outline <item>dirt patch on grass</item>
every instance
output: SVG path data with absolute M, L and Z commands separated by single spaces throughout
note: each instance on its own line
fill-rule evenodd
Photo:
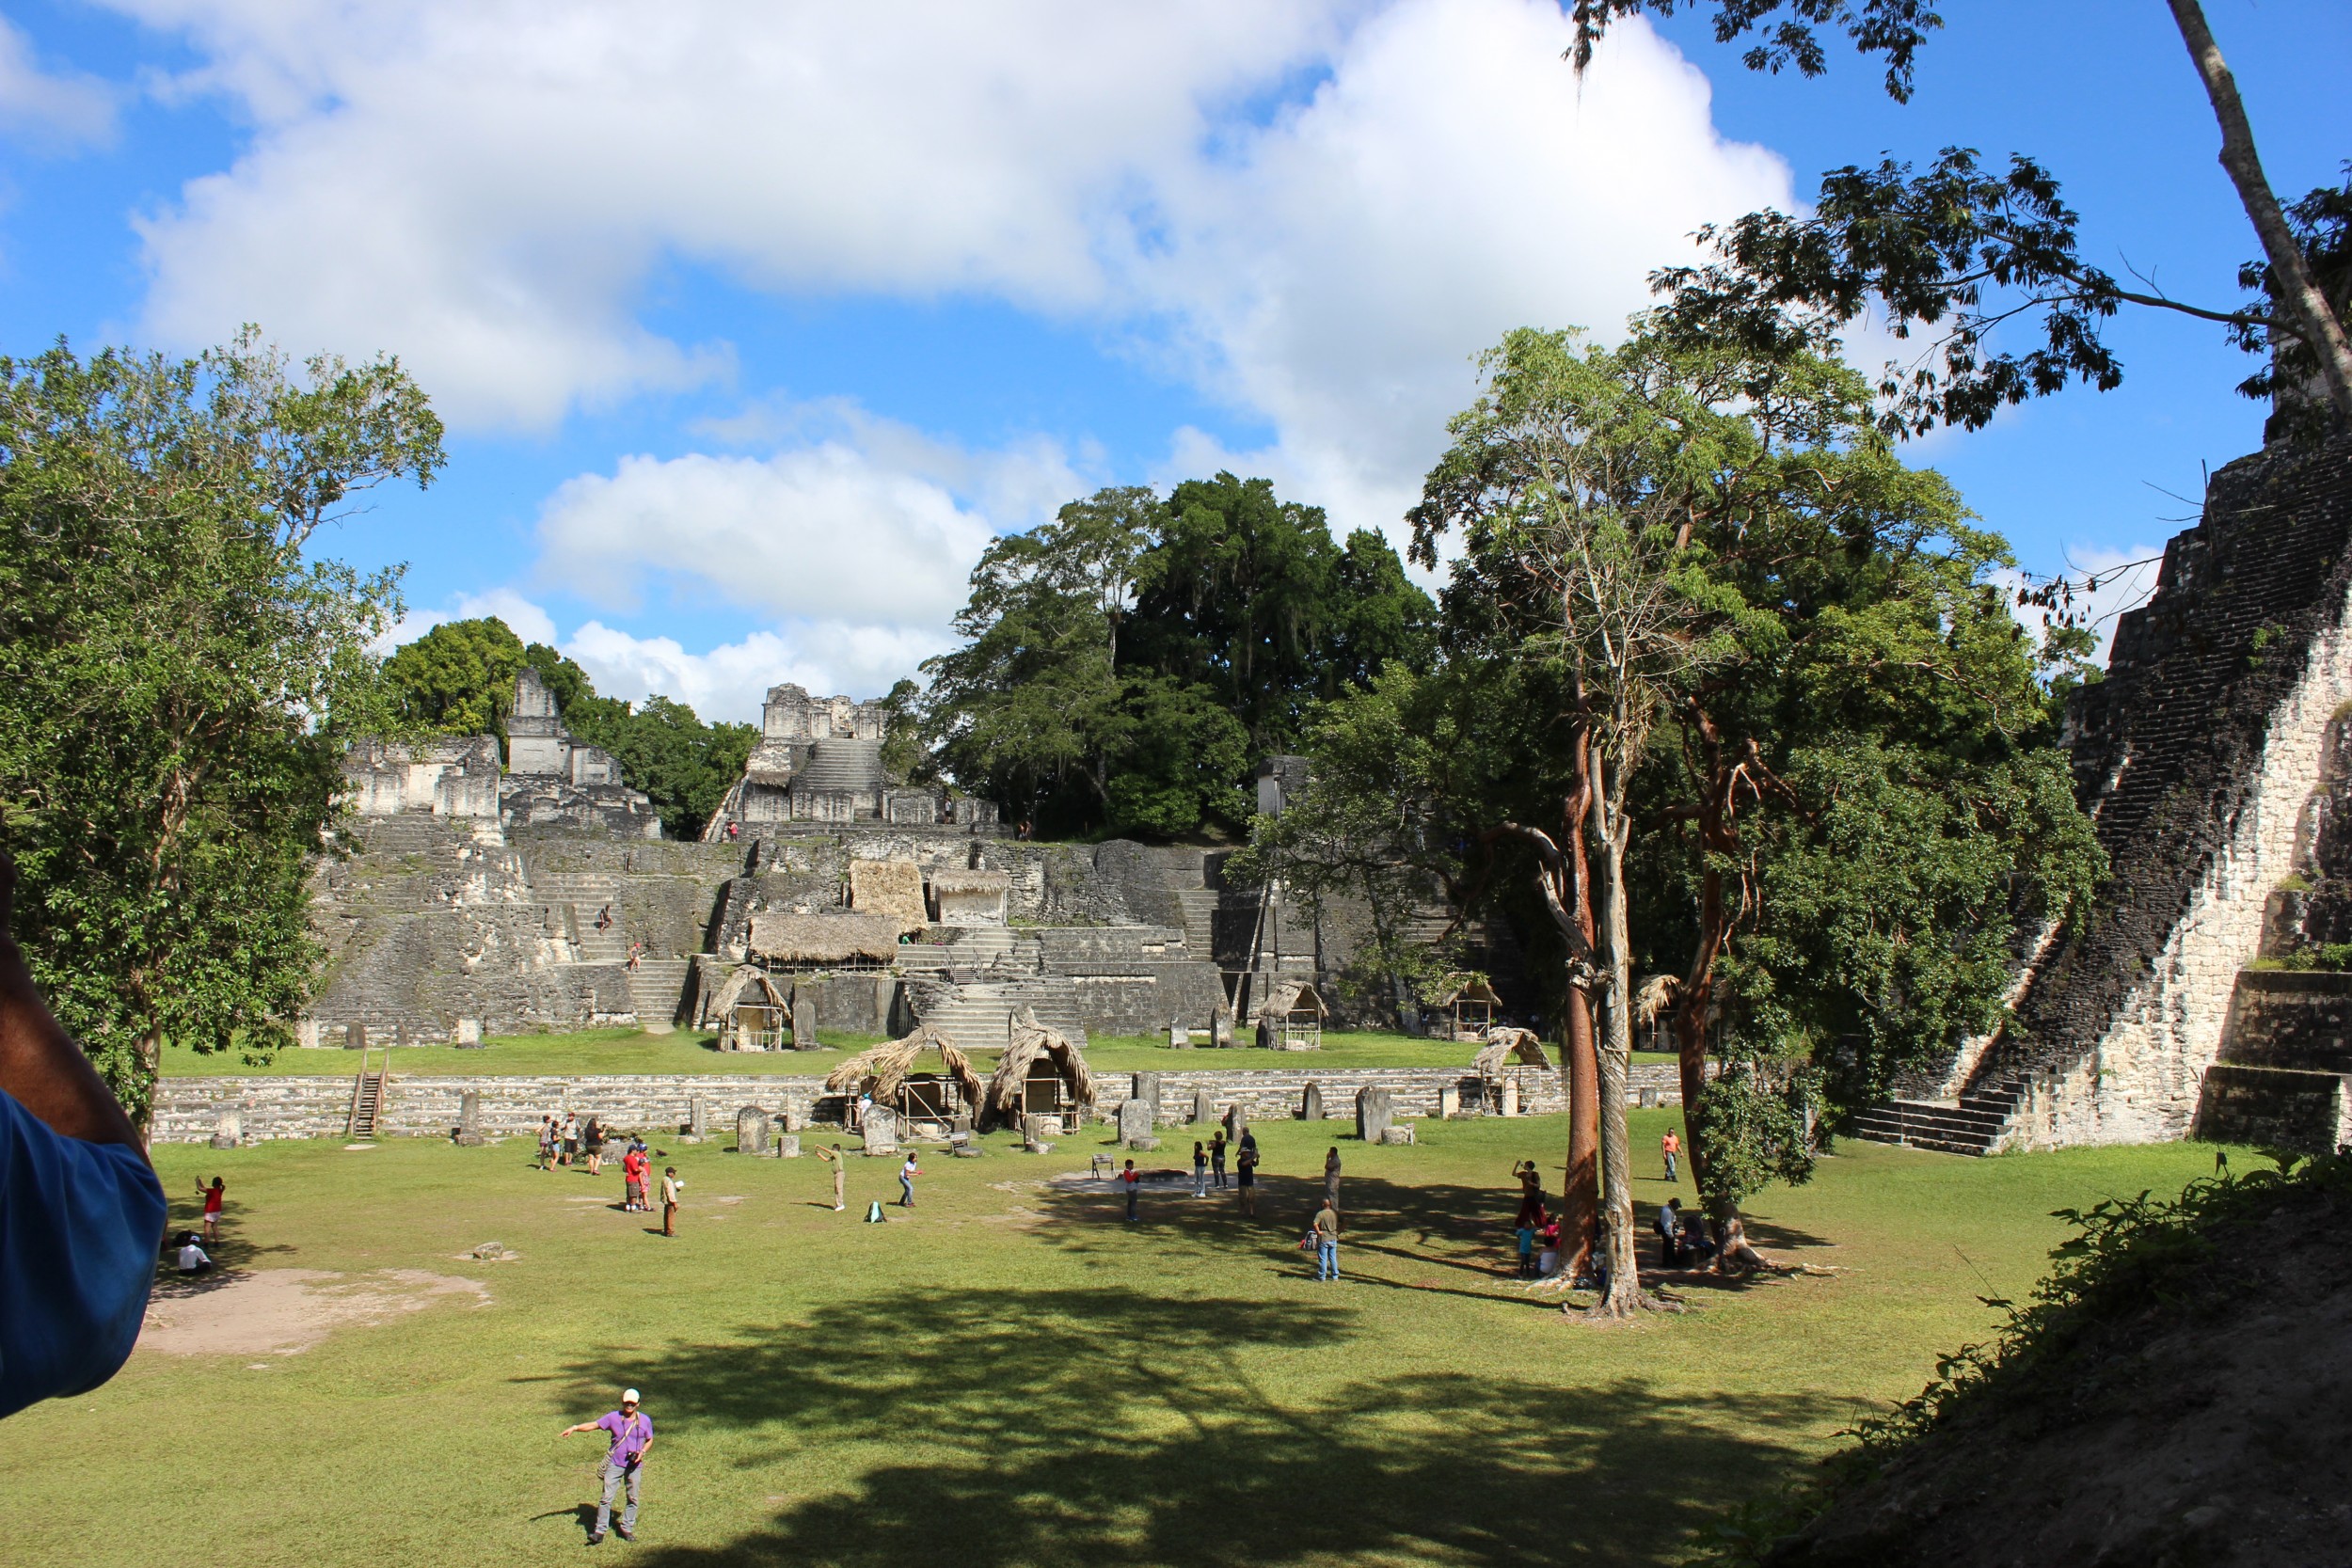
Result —
M 441 1301 L 459 1297 L 485 1307 L 491 1300 L 487 1287 L 478 1280 L 415 1270 L 389 1270 L 357 1277 L 304 1268 L 230 1273 L 191 1281 L 167 1280 L 158 1286 L 139 1338 L 138 1348 L 177 1354 L 288 1354 L 309 1350 L 340 1327 L 378 1325 Z

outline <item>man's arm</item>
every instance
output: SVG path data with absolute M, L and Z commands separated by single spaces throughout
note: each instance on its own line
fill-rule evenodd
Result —
M 27 963 L 9 928 L 17 875 L 13 860 L 0 850 L 0 1085 L 38 1119 L 60 1134 L 100 1144 L 119 1144 L 141 1149 L 142 1143 L 128 1117 L 84 1054 L 64 1031 L 39 994 Z

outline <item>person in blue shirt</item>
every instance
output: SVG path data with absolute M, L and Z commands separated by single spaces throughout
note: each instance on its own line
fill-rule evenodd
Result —
M 12 860 L 0 851 L 0 1418 L 44 1399 L 87 1393 L 117 1372 L 135 1346 L 156 1270 L 167 1212 L 165 1196 L 134 1126 L 86 1057 L 52 1015 L 8 927 L 17 874 Z

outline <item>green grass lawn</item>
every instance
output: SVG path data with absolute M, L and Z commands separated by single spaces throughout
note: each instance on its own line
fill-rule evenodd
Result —
M 475 1150 L 420 1140 L 157 1151 L 180 1225 L 199 1175 L 229 1180 L 223 1262 L 265 1286 L 301 1269 L 358 1316 L 301 1353 L 139 1354 L 108 1386 L 12 1418 L 0 1459 L 12 1561 L 136 1565 L 576 1561 L 599 1440 L 554 1436 L 637 1385 L 659 1429 L 637 1546 L 607 1542 L 605 1558 L 659 1564 L 818 1563 L 855 1568 L 1100 1568 L 1674 1562 L 1724 1509 L 1774 1492 L 1861 1412 L 1916 1391 L 1939 1353 L 1988 1329 L 1979 1297 L 2024 1291 L 2060 1233 L 2051 1209 L 2180 1183 L 2211 1164 L 2203 1146 L 2106 1148 L 1976 1162 L 1855 1144 L 1805 1188 L 1765 1195 L 1752 1228 L 1769 1252 L 1838 1271 L 1693 1292 L 1698 1310 L 1604 1331 L 1570 1322 L 1504 1275 L 1513 1159 L 1560 1160 L 1560 1118 L 1424 1124 L 1420 1147 L 1365 1148 L 1346 1139 L 1344 1282 L 1318 1287 L 1295 1246 L 1337 1124 L 1262 1126 L 1270 1176 L 1255 1223 L 1224 1197 L 1147 1196 L 1144 1224 L 1121 1224 L 1116 1198 L 1042 1185 L 1104 1146 L 1091 1133 L 1033 1158 L 993 1137 L 978 1161 L 926 1156 L 919 1208 L 878 1227 L 858 1223 L 866 1200 L 893 1196 L 892 1162 L 850 1158 L 851 1213 L 833 1213 L 822 1163 L 743 1160 L 713 1145 L 668 1148 L 689 1188 L 676 1240 L 617 1210 L 618 1174 L 538 1173 L 520 1139 Z M 1670 1112 L 1636 1113 L 1643 1210 L 1668 1194 L 1652 1154 Z M 495 1265 L 464 1255 L 493 1238 L 522 1256 Z M 209 1302 L 165 1298 L 161 1318 L 201 1319 Z M 480 1284 L 430 1295 L 431 1275 Z
M 837 1035 L 825 1039 L 834 1050 L 814 1053 L 720 1053 L 712 1034 L 685 1031 L 661 1036 L 628 1028 L 491 1037 L 484 1050 L 437 1045 L 395 1048 L 389 1056 L 395 1073 L 412 1075 L 757 1073 L 823 1073 L 843 1055 L 877 1042 L 878 1037 Z M 1106 1071 L 1254 1069 L 1469 1066 L 1478 1046 L 1387 1034 L 1332 1032 L 1319 1053 L 1273 1053 L 1249 1049 L 1176 1051 L 1152 1037 L 1097 1037 L 1089 1043 L 1088 1061 Z M 164 1076 L 340 1074 L 356 1070 L 357 1052 L 285 1049 L 265 1065 L 252 1066 L 239 1051 L 201 1055 L 186 1046 L 166 1045 L 161 1062 Z M 986 1071 L 998 1053 L 977 1050 L 972 1056 Z M 1672 1061 L 1666 1053 L 1636 1053 L 1636 1062 Z M 386 1059 L 378 1051 L 370 1054 L 371 1066 Z

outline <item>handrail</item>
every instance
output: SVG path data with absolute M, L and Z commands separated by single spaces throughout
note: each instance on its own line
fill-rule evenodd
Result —
M 370 1043 L 363 1043 L 361 1062 L 355 1082 L 351 1102 L 347 1116 L 346 1137 L 356 1136 L 358 1132 L 358 1118 L 364 1093 L 367 1077 L 367 1058 L 373 1046 Z

